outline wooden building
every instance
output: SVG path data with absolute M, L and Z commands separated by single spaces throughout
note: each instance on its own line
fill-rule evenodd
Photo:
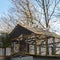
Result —
M 52 32 L 47 31 L 40 29 L 32 28 L 28 26 L 22 24 L 18 24 L 9 35 L 11 40 L 11 45 L 12 45 L 11 49 L 12 47 L 11 53 L 12 51 L 11 55 L 14 56 L 31 56 L 29 55 L 34 56 L 54 56 L 54 57 L 58 56 L 59 58 L 60 54 L 60 36 Z

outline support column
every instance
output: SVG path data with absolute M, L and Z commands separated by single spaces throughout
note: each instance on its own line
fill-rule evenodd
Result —
M 37 55 L 37 38 L 35 36 L 35 42 L 34 49 L 35 47 L 34 52 L 35 50 L 35 55 Z
M 56 47 L 55 42 L 55 38 L 53 36 L 53 44 L 52 55 L 55 55 L 56 53 Z
M 37 55 L 37 43 L 35 39 L 34 51 L 35 51 L 35 55 Z
M 14 54 L 14 42 L 11 42 L 11 55 Z
M 48 42 L 48 37 L 46 40 L 46 55 L 49 55 L 49 51 Z
M 39 44 L 39 55 L 41 55 L 41 46 Z

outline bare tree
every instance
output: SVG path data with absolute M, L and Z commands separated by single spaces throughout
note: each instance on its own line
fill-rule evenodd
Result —
M 58 12 L 59 14 L 60 12 L 58 11 L 57 11 L 60 1 L 60 0 L 34 0 L 37 2 L 38 6 L 37 7 L 39 6 L 42 11 L 42 14 L 40 15 L 43 15 L 45 23 L 46 26 L 44 27 L 49 28 L 49 24 L 52 19 L 56 18 Z
M 24 22 L 22 23 L 33 25 L 31 24 L 36 24 L 36 27 L 38 25 L 39 27 L 39 24 L 41 28 L 42 27 L 44 29 L 49 30 L 51 26 L 50 24 L 50 20 L 51 21 L 55 18 L 56 18 L 57 13 L 59 13 L 59 11 L 57 11 L 60 1 L 60 0 L 11 0 L 13 5 L 14 5 L 12 9 L 11 10 L 12 13 L 18 17 L 17 21 L 18 19 L 18 22 Z
M 17 23 L 16 19 L 15 19 L 10 15 L 5 16 L 5 15 L 1 17 L 0 20 L 1 21 L 0 26 L 1 24 L 1 29 L 5 32 L 6 32 L 10 33 L 14 27 L 15 27 Z M 15 21 L 14 22 L 14 20 L 15 20 Z
M 35 7 L 33 3 L 33 0 L 32 1 L 28 0 L 11 0 L 14 6 L 11 11 L 16 13 L 13 13 L 17 15 L 15 16 L 18 16 L 18 21 L 20 21 L 21 23 L 21 21 L 26 24 L 30 25 L 34 24 L 39 25 L 37 24 L 38 22 L 40 26 L 44 28 L 44 25 L 43 27 L 41 20 L 40 22 L 39 13 Z
M 50 21 L 51 21 L 56 17 L 57 13 L 57 12 L 60 13 L 59 11 L 57 11 L 60 1 L 60 0 L 52 0 L 54 1 L 50 0 L 11 0 L 11 1 L 13 5 L 13 6 L 9 11 L 8 17 L 4 17 L 0 19 L 2 19 L 4 23 L 6 23 L 4 26 L 7 24 L 9 27 L 9 25 L 12 27 L 9 28 L 13 28 L 13 26 L 15 26 L 17 23 L 22 22 L 25 24 L 32 25 L 36 25 L 37 27 L 37 25 L 41 28 L 48 30 L 50 29 L 51 25 L 50 26 Z M 9 23 L 8 24 L 8 22 L 9 22 Z M 11 25 L 12 25 L 12 26 L 11 26 Z

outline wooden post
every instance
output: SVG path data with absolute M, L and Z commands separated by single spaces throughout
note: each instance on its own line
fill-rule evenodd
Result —
M 49 55 L 49 50 L 48 43 L 48 39 L 46 39 L 46 55 Z
M 55 38 L 53 36 L 53 48 L 52 51 L 53 49 L 52 54 L 53 55 L 57 54 L 56 53 L 56 47 L 55 42 Z
M 35 38 L 35 43 L 34 47 L 35 55 L 37 55 L 37 42 Z
M 41 46 L 39 44 L 39 55 L 41 55 Z
M 27 42 L 27 52 L 29 55 L 29 44 Z
M 11 56 L 14 52 L 14 42 L 11 42 Z
M 37 55 L 37 51 L 36 40 L 34 46 L 35 55 Z

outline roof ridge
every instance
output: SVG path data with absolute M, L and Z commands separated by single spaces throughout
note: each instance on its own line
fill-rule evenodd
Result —
M 47 31 L 42 29 L 32 28 L 31 26 L 20 23 L 19 24 L 19 25 L 33 32 L 37 34 L 47 35 L 48 36 L 52 36 L 58 38 L 60 38 L 60 35 L 57 34 L 53 32 Z

